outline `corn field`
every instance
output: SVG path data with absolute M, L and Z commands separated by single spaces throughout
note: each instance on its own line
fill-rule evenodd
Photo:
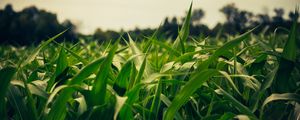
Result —
M 274 120 L 279 119 L 300 120 L 300 63 L 299 38 L 297 20 L 285 34 L 278 34 L 266 35 L 262 34 L 254 35 L 255 28 L 239 35 L 224 38 L 220 37 L 195 38 L 189 36 L 189 27 L 192 6 L 190 7 L 184 23 L 175 40 L 166 39 L 162 40 L 157 38 L 157 32 L 150 36 L 145 37 L 141 42 L 137 42 L 128 35 L 128 39 L 121 38 L 100 44 L 95 41 L 88 42 L 82 39 L 77 44 L 65 43 L 58 43 L 54 40 L 65 32 L 64 31 L 36 46 L 22 47 L 0 46 L 0 92 L 0 119 L 19 120 L 35 120 L 39 119 L 52 120 L 112 119 L 119 120 L 143 119 L 186 120 L 201 119 L 205 120 L 252 119 Z

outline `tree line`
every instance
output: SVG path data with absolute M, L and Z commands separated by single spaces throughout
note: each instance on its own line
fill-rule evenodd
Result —
M 157 30 L 159 31 L 157 37 L 175 39 L 178 33 L 178 30 L 181 26 L 184 18 L 175 17 L 166 17 L 163 22 L 162 25 L 155 29 L 147 28 L 143 29 L 139 28 L 135 28 L 134 30 L 124 31 L 125 30 L 117 31 L 110 30 L 104 31 L 100 28 L 96 29 L 94 33 L 89 35 L 84 35 L 76 31 L 76 26 L 69 19 L 61 23 L 58 22 L 56 14 L 51 13 L 44 10 L 40 10 L 34 6 L 28 7 L 18 12 L 14 11 L 12 5 L 8 4 L 3 10 L 0 10 L 0 44 L 27 45 L 37 44 L 46 39 L 57 34 L 65 29 L 69 29 L 65 34 L 58 39 L 58 41 L 65 41 L 76 42 L 80 37 L 84 38 L 88 38 L 91 40 L 96 40 L 100 42 L 111 40 L 115 40 L 120 37 L 121 33 L 129 33 L 136 40 L 142 40 L 146 36 L 150 36 Z M 219 23 L 210 29 L 207 25 L 202 23 L 202 20 L 205 15 L 205 11 L 198 9 L 193 10 L 190 26 L 190 36 L 205 36 L 203 37 L 212 36 L 225 37 L 228 35 L 234 35 L 239 34 L 259 25 L 261 26 L 254 32 L 257 34 L 271 34 L 276 28 L 280 27 L 289 29 L 294 18 L 299 15 L 291 11 L 288 14 L 289 18 L 284 20 L 285 11 L 281 8 L 274 8 L 275 16 L 270 16 L 267 14 L 255 14 L 245 10 L 241 10 L 236 7 L 235 4 L 228 4 L 221 8 L 220 11 L 227 20 L 223 23 Z M 123 34 L 123 37 L 127 38 L 127 34 Z
M 66 29 L 69 29 L 63 36 L 59 38 L 59 41 L 67 40 L 70 41 L 76 41 L 78 36 L 75 30 L 77 28 L 68 20 L 67 20 L 62 23 L 58 22 L 56 14 L 51 13 L 44 10 L 40 10 L 34 6 L 28 7 L 18 12 L 14 11 L 12 6 L 13 5 L 7 4 L 3 10 L 0 10 L 0 43 L 3 44 L 24 45 L 28 45 L 37 44 L 46 39 L 57 34 Z

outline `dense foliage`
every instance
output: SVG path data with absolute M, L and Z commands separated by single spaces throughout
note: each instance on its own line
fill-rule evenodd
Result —
M 224 120 L 236 118 L 243 119 L 298 119 L 300 112 L 300 88 L 300 57 L 299 44 L 296 44 L 299 39 L 296 21 L 285 34 L 277 35 L 276 33 L 268 35 L 260 34 L 253 34 L 258 27 L 248 31 L 238 36 L 231 36 L 224 38 L 213 37 L 204 39 L 189 37 L 189 22 L 191 18 L 191 6 L 188 14 L 175 40 L 162 40 L 157 37 L 157 32 L 140 42 L 135 42 L 128 33 L 127 39 L 120 38 L 112 42 L 99 43 L 95 41 L 89 42 L 82 40 L 75 44 L 59 43 L 54 40 L 66 32 L 65 31 L 42 43 L 37 47 L 26 47 L 16 48 L 12 46 L 0 46 L 0 81 L 0 119 L 23 119 L 27 120 L 44 119 L 50 120 L 79 119 L 163 119 L 169 120 L 174 119 L 207 119 L 211 120 L 218 119 Z M 122 40 L 126 44 L 119 44 Z

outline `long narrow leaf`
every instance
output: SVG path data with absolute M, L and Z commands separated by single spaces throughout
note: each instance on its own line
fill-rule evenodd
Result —
M 6 67 L 8 68 L 4 68 L 0 70 L 0 78 L 1 82 L 0 87 L 1 94 L 0 95 L 0 118 L 7 119 L 6 113 L 7 115 L 5 105 L 6 105 L 5 96 L 10 82 L 16 71 L 16 69 L 11 67 Z

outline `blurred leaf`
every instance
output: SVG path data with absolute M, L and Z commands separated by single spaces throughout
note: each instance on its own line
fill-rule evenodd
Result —
M 154 97 L 152 101 L 152 105 L 151 106 L 150 111 L 154 116 L 149 119 L 153 118 L 151 119 L 156 119 L 159 117 L 157 116 L 158 114 L 160 103 L 161 99 L 160 101 L 160 95 L 162 91 L 162 85 L 161 80 L 159 80 L 155 93 Z
M 240 95 L 242 96 L 242 95 L 235 84 L 234 83 L 230 76 L 227 72 L 223 71 L 219 71 L 229 82 L 232 86 L 235 91 Z
M 164 95 L 165 94 L 160 94 L 160 98 L 163 103 L 168 107 L 170 106 L 172 102 L 168 99 L 169 98 Z M 183 118 L 177 113 L 179 112 L 176 112 L 174 118 L 178 120 L 183 120 Z
M 285 93 L 281 94 L 273 94 L 265 99 L 265 100 L 262 105 L 260 113 L 260 118 L 262 119 L 265 106 L 269 103 L 274 101 L 283 100 L 293 101 L 300 102 L 300 95 L 295 93 Z
M 0 95 L 0 118 L 7 119 L 6 107 L 6 103 L 5 98 L 8 87 L 12 78 L 16 72 L 16 69 L 11 67 L 7 67 L 0 70 L 0 78 L 1 82 L 0 87 L 1 94 Z
M 158 41 L 154 40 L 156 41 L 153 41 L 153 43 L 159 45 L 161 47 L 166 49 L 170 54 L 171 55 L 176 55 L 174 56 L 179 57 L 181 55 L 180 52 L 179 52 L 175 49 L 171 47 L 170 46 L 165 44 L 165 43 Z
M 224 97 L 230 101 L 233 105 L 237 109 L 242 113 L 250 116 L 255 118 L 255 115 L 244 105 L 237 100 L 231 95 L 225 91 L 220 87 L 218 86 L 220 88 L 214 91 L 218 94 L 220 94 L 224 95 Z
M 22 96 L 23 96 L 21 92 L 18 88 L 14 86 L 10 86 L 8 92 L 9 94 L 7 96 L 7 103 L 9 103 L 11 107 L 10 109 L 16 111 L 15 117 L 19 119 L 23 119 L 28 120 L 35 119 L 34 117 L 33 119 L 32 113 L 28 113 L 31 112 L 27 109 L 29 109 L 26 104 L 25 102 L 26 102 Z M 8 113 L 7 115 L 9 115 Z
M 162 66 L 160 72 L 161 73 L 163 73 L 171 69 L 173 66 L 175 62 L 173 61 L 168 63 L 167 63 Z
M 129 119 L 127 120 L 133 119 L 133 113 L 131 109 L 131 107 L 136 100 L 138 100 L 139 96 L 138 97 L 139 93 L 139 92 L 142 86 L 141 84 L 139 84 L 135 85 L 127 94 L 126 92 L 127 99 L 119 112 L 119 118 L 126 119 L 126 120 Z
M 74 100 L 78 102 L 79 106 L 78 107 L 78 112 L 77 110 L 78 114 L 78 115 L 82 115 L 86 110 L 87 112 L 87 105 L 85 100 L 83 96 L 75 99 Z
M 290 79 L 291 74 L 293 69 L 294 69 L 294 65 L 296 60 L 297 46 L 296 39 L 297 41 L 297 25 L 298 17 L 297 15 L 293 22 L 288 38 L 288 39 L 283 49 L 283 51 L 279 62 L 279 66 L 274 83 L 274 86 L 275 92 L 279 93 L 292 92 L 296 87 L 296 82 L 291 80 Z M 298 9 L 295 12 L 295 14 L 299 14 Z
M 115 108 L 116 106 L 114 114 L 114 120 L 117 120 L 117 117 L 121 109 L 124 105 L 127 99 L 127 97 L 121 97 L 117 95 L 116 96 L 117 100 L 116 104 Z
M 221 116 L 218 120 L 226 120 L 233 119 L 235 115 L 236 114 L 234 114 L 230 112 L 227 112 Z

